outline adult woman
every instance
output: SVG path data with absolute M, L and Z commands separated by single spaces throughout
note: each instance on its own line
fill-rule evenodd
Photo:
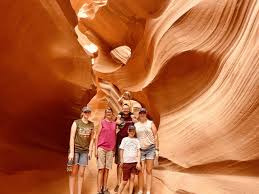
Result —
M 158 157 L 159 145 L 157 130 L 156 126 L 154 124 L 151 120 L 147 119 L 147 112 L 145 108 L 141 108 L 139 112 L 139 122 L 135 123 L 137 138 L 138 138 L 140 142 L 141 152 L 141 156 L 142 170 L 139 174 L 139 190 L 138 194 L 142 194 L 143 193 L 144 185 L 144 170 L 146 170 L 146 190 L 147 190 L 146 194 L 150 194 L 152 185 L 152 171 L 155 157 Z
M 71 128 L 70 140 L 69 147 L 69 151 L 68 160 L 73 164 L 72 169 L 72 171 L 69 176 L 69 188 L 70 194 L 74 194 L 75 177 L 78 176 L 78 189 L 77 187 L 78 194 L 81 194 L 83 179 L 84 179 L 84 175 L 85 167 L 88 163 L 88 158 L 91 158 L 92 154 L 92 153 L 94 126 L 93 122 L 92 122 L 88 120 L 91 114 L 91 109 L 88 107 L 84 107 L 83 106 L 81 116 L 82 114 L 82 118 L 74 121 Z
M 112 167 L 113 158 L 115 149 L 116 139 L 116 123 L 113 119 L 113 112 L 111 108 L 109 108 L 105 110 L 105 116 L 103 120 L 101 120 L 99 127 L 96 134 L 96 146 L 95 153 L 97 160 L 98 173 L 97 178 L 97 187 L 98 193 L 96 194 L 109 194 L 110 192 L 108 191 L 107 184 L 108 177 L 109 171 Z

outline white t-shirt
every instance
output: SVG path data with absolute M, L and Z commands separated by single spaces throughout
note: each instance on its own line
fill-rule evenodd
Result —
M 135 123 L 137 138 L 139 139 L 140 143 L 142 149 L 145 149 L 149 147 L 150 145 L 155 144 L 155 140 L 152 129 L 152 125 L 153 121 L 149 120 L 147 120 L 147 121 L 143 123 L 139 122 Z
M 124 150 L 123 155 L 123 163 L 131 163 L 138 162 L 137 155 L 138 151 L 140 148 L 140 143 L 138 139 L 136 138 L 124 137 L 126 138 L 123 138 L 119 148 Z

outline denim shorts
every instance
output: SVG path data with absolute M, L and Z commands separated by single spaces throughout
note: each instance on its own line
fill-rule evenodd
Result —
M 74 155 L 74 163 L 75 165 L 86 166 L 88 165 L 88 152 L 75 152 Z
M 147 160 L 154 160 L 156 155 L 155 145 L 153 144 L 151 145 L 147 148 L 145 149 L 141 149 L 141 159 L 142 161 Z

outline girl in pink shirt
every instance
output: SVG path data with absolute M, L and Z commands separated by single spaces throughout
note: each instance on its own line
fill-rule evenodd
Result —
M 101 120 L 99 127 L 96 134 L 96 146 L 95 153 L 97 160 L 98 175 L 97 176 L 97 187 L 98 193 L 109 194 L 109 192 L 107 188 L 107 183 L 109 171 L 112 167 L 114 152 L 116 141 L 116 123 L 113 119 L 113 112 L 111 108 L 109 108 L 105 110 L 105 116 L 103 120 Z

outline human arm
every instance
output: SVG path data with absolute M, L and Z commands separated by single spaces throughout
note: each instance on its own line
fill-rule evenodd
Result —
M 132 115 L 131 115 L 131 116 L 133 123 L 137 123 L 138 121 L 138 120 L 133 113 Z
M 98 154 L 97 150 L 98 146 L 97 148 L 98 145 L 98 142 L 100 133 L 102 126 L 101 122 L 100 122 L 96 132 L 95 135 L 95 157 L 98 158 Z
M 119 113 L 116 120 L 116 124 L 119 125 L 122 123 L 121 116 Z
M 120 152 L 120 164 L 121 168 L 123 165 L 123 161 L 124 161 L 123 157 L 124 153 L 124 149 L 120 149 L 119 154 Z
M 140 144 L 139 140 L 137 140 L 137 164 L 136 168 L 139 170 L 141 170 L 141 157 Z
M 124 93 L 118 100 L 119 103 L 122 103 L 124 98 L 125 98 Z
M 151 127 L 154 137 L 156 149 L 156 155 L 159 156 L 159 141 L 157 129 L 154 123 L 152 121 L 152 126 Z
M 77 126 L 75 121 L 74 121 L 71 127 L 70 137 L 69 148 L 69 152 L 68 159 L 71 160 L 74 158 L 74 142 L 76 130 Z
M 95 138 L 94 125 L 93 125 L 90 136 L 90 140 L 89 151 L 89 159 L 93 158 L 92 157 L 93 150 L 95 142 Z
M 138 160 L 136 168 L 139 170 L 141 170 L 141 154 L 140 149 L 138 149 L 137 156 L 137 162 Z
M 125 143 L 125 139 L 122 139 L 121 143 L 119 147 L 119 151 L 120 163 L 121 168 L 123 165 L 124 159 L 124 155 Z
M 117 130 L 116 132 L 117 128 L 117 125 L 115 125 L 115 133 L 114 131 L 115 135 L 114 133 L 115 137 L 115 144 L 113 150 L 113 157 L 115 157 L 115 155 L 117 147 Z

